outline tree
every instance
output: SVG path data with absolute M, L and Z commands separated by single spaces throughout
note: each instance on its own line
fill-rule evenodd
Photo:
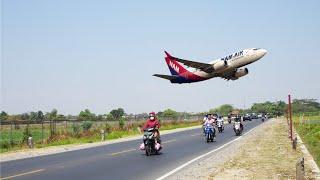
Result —
M 113 117 L 113 118 L 117 120 L 125 114 L 124 109 L 120 108 L 116 109 L 113 109 L 110 113 Z
M 33 121 L 36 121 L 38 117 L 38 113 L 36 112 L 30 112 L 29 119 Z
M 278 116 L 283 115 L 285 111 L 287 106 L 285 102 L 281 101 L 273 102 L 266 101 L 268 102 L 260 103 L 254 103 L 251 108 L 252 113 L 253 112 L 260 113 L 266 113 L 270 114 L 274 116 Z
M 163 111 L 161 115 L 161 117 L 170 118 L 177 119 L 179 115 L 179 113 L 171 109 L 167 109 Z
M 85 109 L 85 110 L 80 112 L 79 115 L 79 119 L 82 120 L 95 120 L 95 114 L 90 112 L 90 110 L 89 109 Z
M 58 113 L 57 109 L 53 109 L 49 114 L 49 119 L 53 119 L 52 120 L 56 119 Z
M 96 116 L 96 118 L 97 121 L 101 121 L 105 120 L 103 116 L 104 115 L 100 115 Z
M 219 106 L 218 108 L 212 109 L 209 110 L 209 113 L 218 113 L 220 115 L 226 116 L 234 110 L 232 109 L 234 109 L 232 105 L 226 104 Z
M 28 120 L 29 118 L 29 114 L 27 113 L 22 113 L 20 117 L 21 117 L 22 120 Z
M 2 111 L 1 110 L 0 118 L 1 122 L 3 120 L 7 120 L 9 116 L 6 112 Z
M 37 120 L 41 121 L 44 120 L 44 115 L 42 111 L 38 111 L 37 114 Z
M 292 103 L 292 111 L 295 113 L 312 112 L 320 111 L 320 103 L 315 99 L 294 99 Z
M 115 120 L 112 114 L 110 113 L 109 112 L 106 116 L 106 120 L 110 121 L 114 121 Z

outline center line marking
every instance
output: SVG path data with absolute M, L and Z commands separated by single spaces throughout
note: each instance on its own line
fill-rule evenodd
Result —
M 6 177 L 2 178 L 0 178 L 2 180 L 11 179 L 12 178 L 21 176 L 31 174 L 37 173 L 46 170 L 44 169 L 39 169 L 37 170 L 36 170 L 24 173 L 19 174 Z
M 120 154 L 133 151 L 137 150 L 133 148 L 131 149 L 130 149 L 122 151 L 109 154 L 110 155 L 114 156 Z
M 162 144 L 166 144 L 167 143 L 176 141 L 176 139 L 171 139 L 173 140 L 167 140 L 169 141 L 162 142 Z

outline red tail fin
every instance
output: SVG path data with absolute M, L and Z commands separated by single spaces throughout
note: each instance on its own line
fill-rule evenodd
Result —
M 165 51 L 166 56 L 165 59 L 170 71 L 172 75 L 179 75 L 183 73 L 187 72 L 187 71 L 180 63 L 175 60 L 176 58 L 172 56 L 167 52 Z

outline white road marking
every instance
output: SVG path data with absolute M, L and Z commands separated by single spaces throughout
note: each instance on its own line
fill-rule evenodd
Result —
M 167 141 L 162 142 L 162 144 L 166 144 L 167 143 L 176 141 L 176 139 L 172 139 Z
M 2 178 L 0 178 L 2 180 L 10 179 L 21 176 L 31 174 L 40 172 L 46 170 L 44 169 L 40 169 L 36 170 L 24 173 L 19 174 L 6 177 Z
M 243 136 L 241 136 L 231 141 L 226 143 L 219 147 L 211 151 L 197 157 L 183 164 L 167 173 L 160 177 L 155 180 L 162 180 L 166 178 L 180 170 L 194 162 L 204 157 L 221 149 L 227 146 L 232 143 L 237 141 L 241 138 L 249 133 L 259 126 L 261 125 L 261 124 L 259 125 L 254 128 L 243 134 Z
M 109 154 L 110 155 L 114 156 L 117 155 L 128 152 L 137 150 L 133 148 L 131 149 L 129 149 L 122 151 Z

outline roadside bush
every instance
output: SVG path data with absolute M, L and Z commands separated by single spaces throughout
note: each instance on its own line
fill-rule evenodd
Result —
M 0 144 L 0 148 L 3 149 L 9 149 L 10 147 L 10 142 L 8 141 L 2 141 Z
M 124 118 L 120 118 L 119 123 L 120 130 L 121 129 L 123 129 L 125 124 L 125 122 Z
M 93 124 L 91 121 L 83 121 L 81 125 L 84 131 L 89 131 Z
M 80 126 L 76 124 L 72 124 L 73 136 L 77 136 L 75 137 L 79 136 L 80 130 Z
M 105 132 L 109 134 L 111 132 L 111 128 L 112 128 L 110 124 L 108 123 L 106 123 L 105 126 Z

